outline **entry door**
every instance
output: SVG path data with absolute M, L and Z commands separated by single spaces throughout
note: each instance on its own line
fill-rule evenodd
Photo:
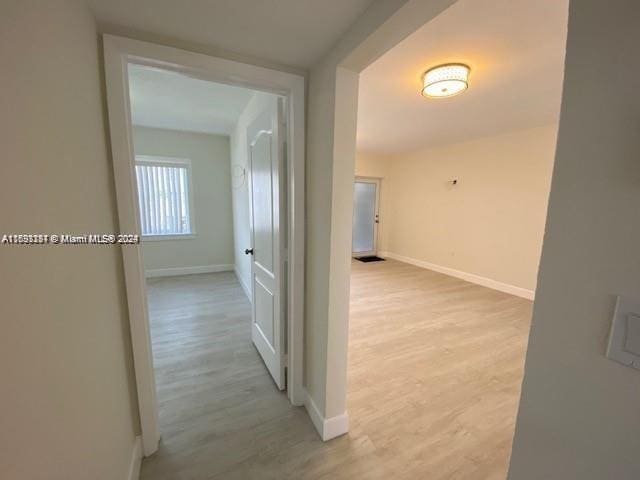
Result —
M 279 389 L 283 390 L 286 386 L 285 374 L 286 358 L 286 321 L 283 295 L 284 290 L 284 271 L 283 264 L 285 257 L 283 250 L 286 237 L 286 214 L 282 209 L 286 208 L 284 195 L 285 181 L 279 172 L 284 172 L 284 128 L 282 103 L 274 97 L 273 102 L 248 126 L 248 155 L 252 245 L 244 252 L 251 255 L 252 310 L 252 340 Z
M 359 256 L 376 255 L 377 251 L 377 241 L 379 218 L 379 190 L 380 184 L 378 179 L 374 179 L 356 178 L 354 186 L 353 221 L 352 250 L 353 256 Z

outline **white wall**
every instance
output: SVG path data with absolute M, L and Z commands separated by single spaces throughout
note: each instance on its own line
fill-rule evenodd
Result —
M 391 168 L 390 157 L 388 156 L 358 151 L 355 160 L 355 171 L 357 176 L 380 178 L 385 178 L 390 174 Z
M 426 149 L 381 159 L 365 155 L 358 158 L 356 174 L 375 173 L 384 174 L 381 223 L 382 227 L 380 249 L 394 255 L 485 278 L 506 286 L 514 286 L 521 295 L 535 290 L 556 141 L 557 126 L 550 125 Z M 453 179 L 459 180 L 455 187 L 450 183 Z
M 0 251 L 0 314 L 2 329 L 0 336 L 0 478 L 38 480 L 108 480 L 127 479 L 135 435 L 139 431 L 121 254 L 118 246 L 1 246 Z M 107 152 L 103 92 L 101 88 L 98 39 L 93 19 L 82 0 L 2 1 L 0 20 L 0 142 L 3 150 L 0 165 L 0 233 L 109 233 L 118 231 L 112 168 Z
M 640 98 L 636 89 L 640 81 L 640 67 L 635 60 L 640 42 L 640 3 L 633 1 L 572 0 L 570 5 L 564 88 L 557 148 L 533 319 L 509 476 L 511 480 L 567 479 L 598 480 L 606 479 L 633 480 L 640 479 L 640 372 L 606 359 L 604 355 L 616 295 L 627 295 L 637 301 L 640 297 Z
M 174 240 L 144 241 L 142 250 L 145 270 L 152 274 L 173 268 L 206 267 L 218 267 L 218 269 L 230 269 L 234 262 L 233 243 L 233 230 L 230 165 L 230 147 L 229 137 L 225 136 L 141 127 L 137 126 L 134 130 L 134 146 L 136 154 L 187 158 L 191 160 L 191 167 L 193 191 L 193 218 L 196 235 L 191 238 Z
M 277 96 L 265 93 L 256 92 L 240 116 L 231 138 L 231 164 L 234 242 L 234 253 L 236 274 L 250 300 L 251 298 L 251 257 L 245 254 L 244 250 L 251 247 L 252 243 L 250 233 L 250 215 L 248 181 L 248 158 L 247 127 L 263 110 L 276 108 L 277 102 Z

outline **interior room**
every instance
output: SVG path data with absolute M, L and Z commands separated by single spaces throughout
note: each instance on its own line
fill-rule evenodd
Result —
M 359 87 L 357 147 L 355 174 L 349 353 L 348 404 L 351 420 L 375 443 L 384 439 L 387 455 L 406 463 L 404 468 L 430 478 L 506 478 L 514 430 L 544 231 L 559 118 L 568 7 L 568 1 L 460 0 L 394 47 L 361 73 Z M 459 65 L 465 66 L 459 93 L 455 89 Z M 424 73 L 445 63 L 444 73 Z
M 629 0 L 207 0 L 0 0 L 0 144 L 4 148 L 0 169 L 0 365 L 0 479 L 21 480 L 505 480 L 640 480 L 640 294 L 640 104 L 639 85 L 640 2 Z M 136 88 L 137 77 L 177 112 L 144 112 L 145 89 Z M 160 85 L 138 66 L 204 93 L 196 98 Z M 243 237 L 244 215 L 260 217 L 260 236 Z M 270 91 L 270 113 L 249 118 L 249 111 L 264 95 Z M 259 158 L 260 175 L 248 173 L 249 150 Z M 275 159 L 288 163 L 275 191 Z M 234 111 L 218 118 L 215 102 Z M 246 143 L 236 135 L 246 119 Z M 253 88 L 251 95 L 224 87 Z
M 279 96 L 192 77 L 176 72 L 132 63 L 128 68 L 132 127 L 139 214 L 142 236 L 142 258 L 146 282 L 150 333 L 161 439 L 158 452 L 143 463 L 141 478 L 174 478 L 177 469 L 207 470 L 211 472 L 228 469 L 238 459 L 230 453 L 228 445 L 241 445 L 265 424 L 290 412 L 291 408 L 281 385 L 276 384 L 251 334 L 258 321 L 253 322 L 252 247 L 257 249 L 255 258 L 260 259 L 259 240 L 254 238 L 253 218 L 260 214 L 256 189 L 250 190 L 260 176 L 269 173 L 261 169 L 251 138 L 251 129 L 256 119 L 277 113 Z M 199 452 L 214 455 L 194 465 L 189 460 Z

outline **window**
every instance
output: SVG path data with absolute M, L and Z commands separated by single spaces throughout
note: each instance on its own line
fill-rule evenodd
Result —
M 136 171 L 141 227 L 143 236 L 165 236 L 188 235 L 193 234 L 193 223 L 191 219 L 191 180 L 190 175 L 191 165 L 189 160 L 158 157 L 136 156 Z

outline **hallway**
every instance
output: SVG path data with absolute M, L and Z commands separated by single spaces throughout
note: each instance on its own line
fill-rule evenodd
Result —
M 291 407 L 285 394 L 278 391 L 250 340 L 250 305 L 233 272 L 148 279 L 149 307 L 162 439 L 158 453 L 143 461 L 141 480 L 158 480 L 252 478 L 271 478 L 264 464 L 277 460 L 277 453 L 294 444 L 321 444 L 305 410 Z

